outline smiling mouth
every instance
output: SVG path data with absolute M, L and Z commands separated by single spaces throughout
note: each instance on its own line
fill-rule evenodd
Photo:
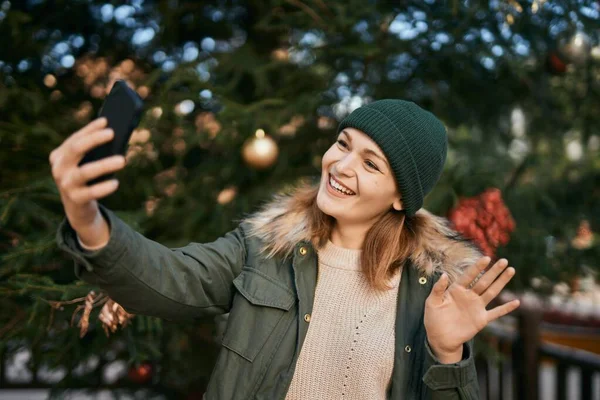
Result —
M 350 196 L 356 195 L 356 193 L 349 189 L 345 187 L 336 181 L 330 173 L 329 175 L 328 184 L 330 188 L 340 193 L 345 195 Z

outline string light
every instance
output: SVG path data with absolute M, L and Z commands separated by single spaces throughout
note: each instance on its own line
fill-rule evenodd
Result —
M 49 88 L 51 88 L 55 86 L 57 82 L 57 80 L 55 76 L 51 74 L 47 74 L 44 78 L 44 84 Z

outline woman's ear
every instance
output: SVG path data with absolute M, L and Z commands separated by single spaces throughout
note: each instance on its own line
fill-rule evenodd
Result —
M 395 200 L 392 206 L 396 211 L 401 211 L 403 208 L 403 204 L 400 198 L 399 198 Z

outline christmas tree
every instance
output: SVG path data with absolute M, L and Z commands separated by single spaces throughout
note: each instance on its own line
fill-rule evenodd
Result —
M 77 387 L 135 387 L 152 383 L 162 393 L 201 393 L 217 353 L 218 324 L 211 321 L 174 323 L 128 314 L 104 294 L 75 278 L 71 259 L 57 249 L 54 234 L 65 214 L 50 172 L 48 154 L 76 130 L 94 118 L 116 79 L 126 80 L 145 101 L 145 113 L 129 144 L 127 168 L 119 173 L 120 190 L 100 201 L 143 235 L 171 247 L 213 240 L 236 226 L 240 219 L 276 192 L 296 184 L 300 178 L 320 175 L 320 157 L 334 141 L 337 122 L 354 108 L 378 98 L 410 99 L 437 115 L 448 127 L 450 147 L 445 173 L 424 207 L 437 214 L 461 219 L 493 256 L 507 257 L 518 272 L 510 287 L 517 291 L 530 288 L 532 279 L 544 277 L 537 290 L 548 292 L 555 282 L 571 280 L 586 268 L 599 269 L 600 247 L 592 232 L 600 225 L 600 46 L 600 3 L 591 0 L 556 3 L 544 0 L 367 2 L 354 0 L 186 1 L 8 0 L 0 3 L 0 132 L 2 167 L 0 171 L 0 339 L 4 356 L 23 363 L 23 373 L 1 382 L 15 386 L 53 385 L 55 391 Z M 484 216 L 485 203 L 505 207 L 511 214 Z M 464 201 L 482 195 L 482 202 Z

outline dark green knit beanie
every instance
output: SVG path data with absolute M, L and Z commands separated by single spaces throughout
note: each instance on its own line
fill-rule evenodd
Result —
M 346 127 L 351 127 L 362 131 L 377 143 L 389 161 L 401 194 L 404 208 L 407 215 L 412 216 L 422 207 L 424 198 L 433 188 L 439 179 L 446 159 L 447 149 L 447 134 L 444 125 L 431 113 L 424 110 L 412 102 L 394 99 L 378 100 L 356 109 L 341 122 L 338 128 L 338 133 Z

